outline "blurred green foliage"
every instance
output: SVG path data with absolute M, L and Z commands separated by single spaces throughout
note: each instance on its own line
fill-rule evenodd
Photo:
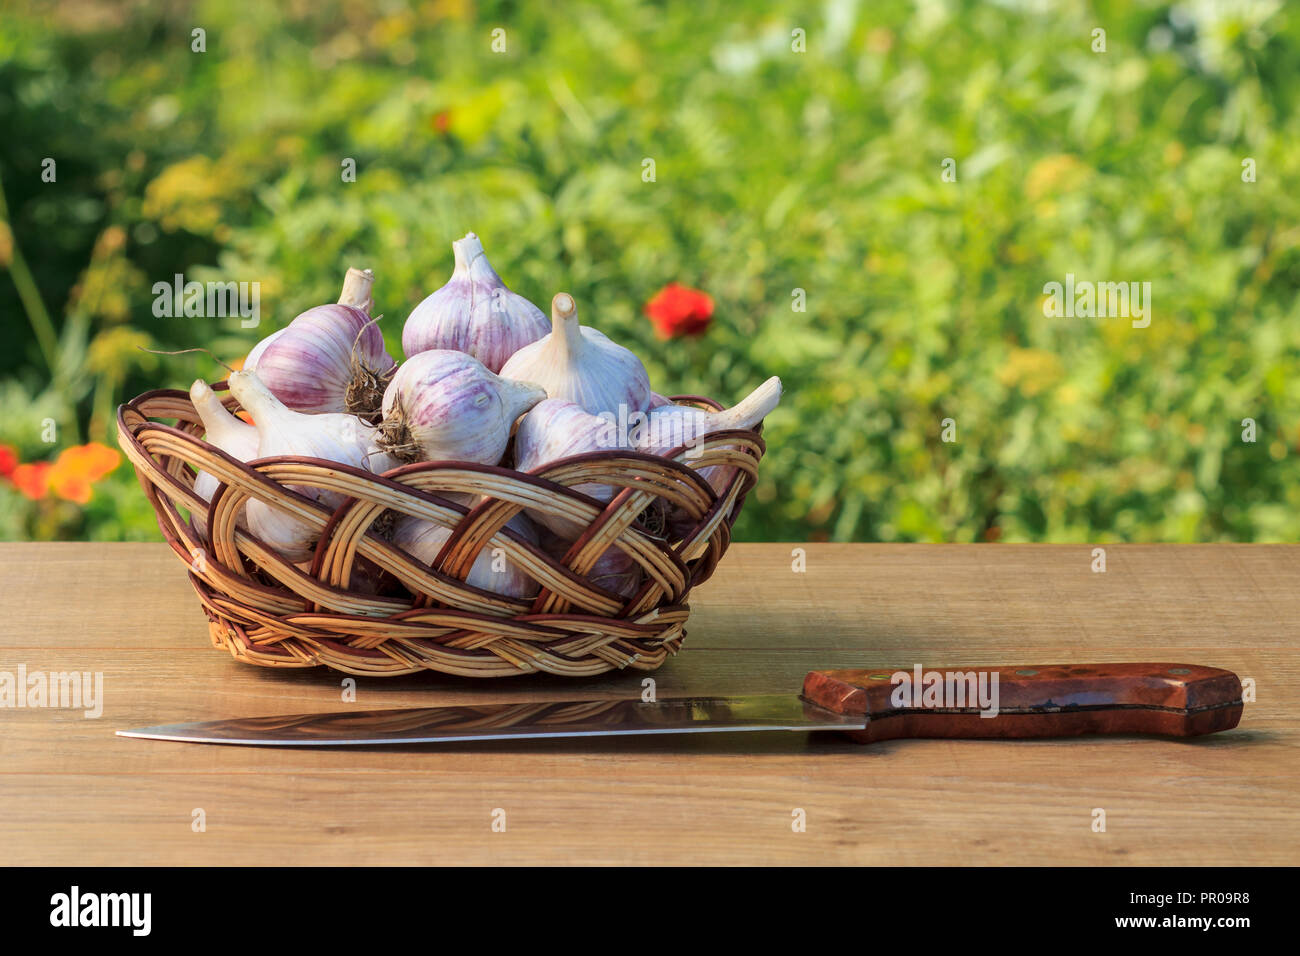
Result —
M 63 6 L 7 4 L 0 26 L 0 168 L 8 211 L 0 231 L 0 316 L 8 347 L 0 352 L 0 438 L 27 460 L 52 456 L 40 422 L 59 421 L 58 445 L 109 438 L 115 403 L 148 388 L 223 376 L 206 357 L 153 357 L 137 349 L 205 346 L 230 359 L 310 305 L 333 300 L 347 265 L 370 265 L 394 355 L 406 313 L 451 273 L 450 240 L 474 229 L 510 287 L 544 305 L 556 290 L 572 291 L 583 318 L 641 354 L 659 391 L 706 393 L 731 403 L 771 373 L 784 378 L 787 398 L 767 423 L 768 456 L 737 533 L 746 540 L 1295 540 L 1300 537 L 1300 150 L 1300 17 L 1277 2 L 880 2 L 808 4 L 349 2 L 147 4 L 85 0 Z M 154 538 L 154 521 L 125 462 L 83 508 L 31 502 L 0 486 L 0 537 Z M 155 319 L 151 286 L 180 272 L 188 279 L 261 282 L 263 327 L 244 331 L 237 319 Z M 1087 280 L 1152 282 L 1153 320 L 1045 318 L 1042 287 L 1070 273 Z M 711 328 L 700 339 L 657 341 L 641 307 L 671 280 L 708 290 L 718 305 Z M 45 331 L 22 287 L 24 269 L 50 317 Z M 41 181 L 43 158 L 56 159 L 57 181 Z M 1257 441 L 1242 441 L 1244 418 L 1257 422 Z M 953 419 L 957 441 L 941 440 L 942 420 Z M 1257 181 L 1243 182 L 1244 159 L 1254 159 Z M 943 180 L 944 159 L 955 159 L 956 183 Z

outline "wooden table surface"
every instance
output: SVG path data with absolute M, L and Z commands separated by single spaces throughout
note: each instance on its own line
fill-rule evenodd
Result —
M 223 717 L 467 702 L 637 696 L 641 673 L 580 682 L 540 677 L 484 683 L 439 676 L 359 680 L 355 705 L 341 702 L 341 675 L 325 671 L 273 671 L 242 665 L 210 646 L 205 621 L 179 562 L 163 544 L 0 544 L 0 672 L 92 671 L 105 675 L 101 718 L 60 709 L 0 708 L 0 843 L 10 864 L 450 864 L 454 863 L 831 864 L 1293 864 L 1300 860 L 1300 662 L 1300 545 L 1107 546 L 1105 573 L 1094 573 L 1091 545 L 806 545 L 806 571 L 792 571 L 792 544 L 735 545 L 712 580 L 696 591 L 684 650 L 656 674 L 659 697 L 798 690 L 805 671 L 825 667 L 945 667 L 1131 660 L 1194 662 L 1232 669 L 1258 686 L 1237 730 L 1194 740 L 1125 737 L 1040 741 L 900 741 L 861 747 L 832 735 L 782 733 L 514 742 L 360 750 L 305 750 L 212 746 L 118 738 L 116 728 Z M 1093 832 L 1094 808 L 1106 810 L 1106 832 Z M 807 816 L 804 833 L 791 826 L 797 809 Z M 492 829 L 497 810 L 504 811 L 505 832 Z

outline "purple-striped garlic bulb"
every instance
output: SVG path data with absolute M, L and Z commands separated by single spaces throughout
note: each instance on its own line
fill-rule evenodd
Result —
M 499 464 L 504 454 L 516 419 L 546 397 L 542 387 L 496 375 L 469 354 L 452 350 L 428 350 L 417 354 L 403 362 L 383 396 L 379 446 L 403 462 L 446 460 L 487 464 Z
M 550 331 L 550 324 L 540 309 L 527 299 L 509 290 L 492 267 L 477 236 L 472 232 L 452 243 L 455 263 L 453 274 L 446 284 L 423 300 L 410 314 L 403 328 L 402 347 L 407 358 L 428 350 L 457 350 L 473 356 L 492 372 L 499 372 L 510 356 L 520 349 L 540 339 Z
M 370 292 L 375 277 L 370 270 L 349 269 L 339 303 L 314 307 L 298 315 L 288 326 L 270 335 L 252 349 L 245 363 L 246 370 L 255 370 L 263 382 L 284 405 L 295 411 L 309 413 L 350 413 L 372 422 L 377 417 L 385 388 L 395 372 L 395 362 L 387 351 L 376 320 L 368 314 L 373 305 Z
M 288 326 L 274 332 L 260 340 L 249 352 L 245 359 L 242 368 L 248 370 L 253 370 L 257 362 L 268 347 L 288 331 Z

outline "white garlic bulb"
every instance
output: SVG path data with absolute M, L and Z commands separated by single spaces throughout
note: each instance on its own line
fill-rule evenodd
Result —
M 551 463 L 572 456 L 594 452 L 632 448 L 635 436 L 622 429 L 612 415 L 593 415 L 572 402 L 556 399 L 545 399 L 529 411 L 520 422 L 515 435 L 515 467 L 518 471 L 531 473 L 543 469 Z M 527 512 L 531 518 L 557 534 L 575 536 L 582 529 L 574 522 L 533 508 Z M 574 490 L 607 503 L 619 489 L 603 483 L 583 483 L 573 486 Z
M 496 375 L 469 354 L 451 350 L 430 350 L 418 353 L 402 364 L 384 394 L 379 442 L 384 449 L 402 461 L 454 461 L 497 464 L 504 455 L 516 419 L 546 396 L 542 387 Z
M 744 399 L 733 407 L 719 411 L 710 411 L 692 406 L 668 404 L 655 407 L 647 414 L 645 426 L 635 440 L 638 450 L 651 454 L 662 455 L 679 446 L 693 446 L 709 435 L 720 431 L 751 429 L 763 420 L 779 403 L 782 393 L 782 385 L 779 377 L 773 376 L 760 385 Z
M 782 394 L 782 385 L 779 377 L 773 376 L 756 388 L 750 395 L 733 407 L 714 412 L 691 406 L 670 404 L 651 409 L 645 427 L 637 438 L 637 450 L 650 454 L 665 455 L 676 448 L 686 446 L 685 465 L 692 466 L 692 454 L 707 436 L 725 430 L 743 430 L 755 427 L 778 405 Z M 718 492 L 724 490 L 735 470 L 728 466 L 706 466 L 698 472 Z
M 375 276 L 368 270 L 349 269 L 339 303 L 314 307 L 298 315 L 288 326 L 266 337 L 249 352 L 244 369 L 254 371 L 281 402 L 294 411 L 314 413 L 350 413 L 370 419 L 376 417 L 385 387 L 392 376 L 396 363 L 386 350 L 382 334 L 367 310 L 373 304 L 369 293 Z
M 254 371 L 238 371 L 229 376 L 230 389 L 242 406 L 252 414 L 259 439 L 256 457 L 297 456 L 318 458 L 376 472 L 387 470 L 397 464 L 377 447 L 377 430 L 353 415 L 338 413 L 306 414 L 291 410 L 282 404 Z M 304 561 L 311 555 L 318 533 L 314 528 L 255 498 L 249 498 L 246 508 L 249 531 L 291 561 Z M 329 508 L 335 508 L 345 500 L 342 494 L 314 488 L 290 486 L 293 490 Z
M 566 293 L 558 293 L 552 301 L 552 331 L 540 340 L 519 350 L 502 366 L 501 375 L 541 385 L 549 398 L 573 402 L 592 414 L 605 413 L 625 417 L 650 408 L 652 394 L 646 369 L 636 355 L 593 328 L 579 325 L 574 299 Z
M 210 386 L 201 379 L 194 382 L 190 390 L 191 401 L 204 426 L 204 440 L 238 461 L 244 462 L 257 457 L 259 439 L 256 428 L 233 415 L 224 405 Z M 200 498 L 210 502 L 220 483 L 216 477 L 201 469 L 196 475 L 193 489 Z M 207 532 L 206 522 L 196 512 L 194 519 L 197 530 L 204 536 Z M 236 523 L 245 526 L 242 507 Z
M 529 574 L 512 563 L 504 554 L 494 556 L 492 547 L 486 545 L 476 558 L 465 583 L 506 597 L 526 599 L 536 596 L 540 586 Z M 405 515 L 398 519 L 393 531 L 392 542 L 427 566 L 431 566 L 452 534 L 451 530 L 428 520 Z M 521 515 L 517 515 L 504 526 L 530 544 L 538 544 L 537 533 L 529 521 Z
M 458 350 L 473 356 L 492 372 L 498 372 L 513 353 L 545 336 L 551 327 L 542 311 L 529 301 L 506 287 L 489 262 L 478 237 L 472 232 L 452 243 L 455 261 L 454 273 L 444 286 L 427 297 L 412 311 L 403 328 L 402 348 L 408 358 L 426 350 Z
M 700 443 L 707 437 L 722 431 L 751 429 L 759 424 L 779 403 L 782 393 L 780 378 L 774 376 L 763 383 L 734 407 L 714 412 L 695 407 L 669 404 L 650 410 L 644 430 L 638 435 L 637 449 L 647 454 L 666 455 L 678 448 L 685 447 L 684 465 L 694 468 L 693 453 L 698 453 Z M 670 505 L 662 498 L 656 503 L 668 540 L 678 540 L 689 532 L 694 523 L 682 509 Z M 695 469 L 717 494 L 722 494 L 733 479 L 737 470 L 734 465 L 711 465 Z

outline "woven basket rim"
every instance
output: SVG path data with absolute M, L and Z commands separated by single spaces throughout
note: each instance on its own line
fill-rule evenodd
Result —
M 136 440 L 136 431 L 124 420 L 127 410 L 135 411 L 145 420 L 142 426 L 164 429 L 185 441 L 199 444 L 218 453 L 233 465 L 247 471 L 256 471 L 252 466 L 260 464 L 305 464 L 337 469 L 358 478 L 379 479 L 395 486 L 393 478 L 445 469 L 472 471 L 500 477 L 521 478 L 541 489 L 560 492 L 589 504 L 604 507 L 606 503 L 567 486 L 540 477 L 538 473 L 553 470 L 562 465 L 604 461 L 630 460 L 668 468 L 691 480 L 698 478 L 693 470 L 674 459 L 689 447 L 684 443 L 659 456 L 630 449 L 614 449 L 583 453 L 554 460 L 531 471 L 522 471 L 500 465 L 491 465 L 452 459 L 438 459 L 407 463 L 383 472 L 374 472 L 343 463 L 310 456 L 282 455 L 239 461 L 214 445 L 180 428 L 146 417 L 138 408 L 139 403 L 152 398 L 176 398 L 189 401 L 189 393 L 179 389 L 153 389 L 119 405 L 117 411 L 117 426 Z M 710 439 L 719 440 L 736 437 L 757 438 L 757 444 L 765 451 L 766 444 L 761 437 L 762 423 L 752 429 L 727 429 L 708 433 Z M 697 396 L 672 396 L 671 401 L 697 399 L 721 406 L 713 400 Z M 406 492 L 425 493 L 404 484 L 399 489 Z M 709 491 L 717 498 L 710 485 Z

